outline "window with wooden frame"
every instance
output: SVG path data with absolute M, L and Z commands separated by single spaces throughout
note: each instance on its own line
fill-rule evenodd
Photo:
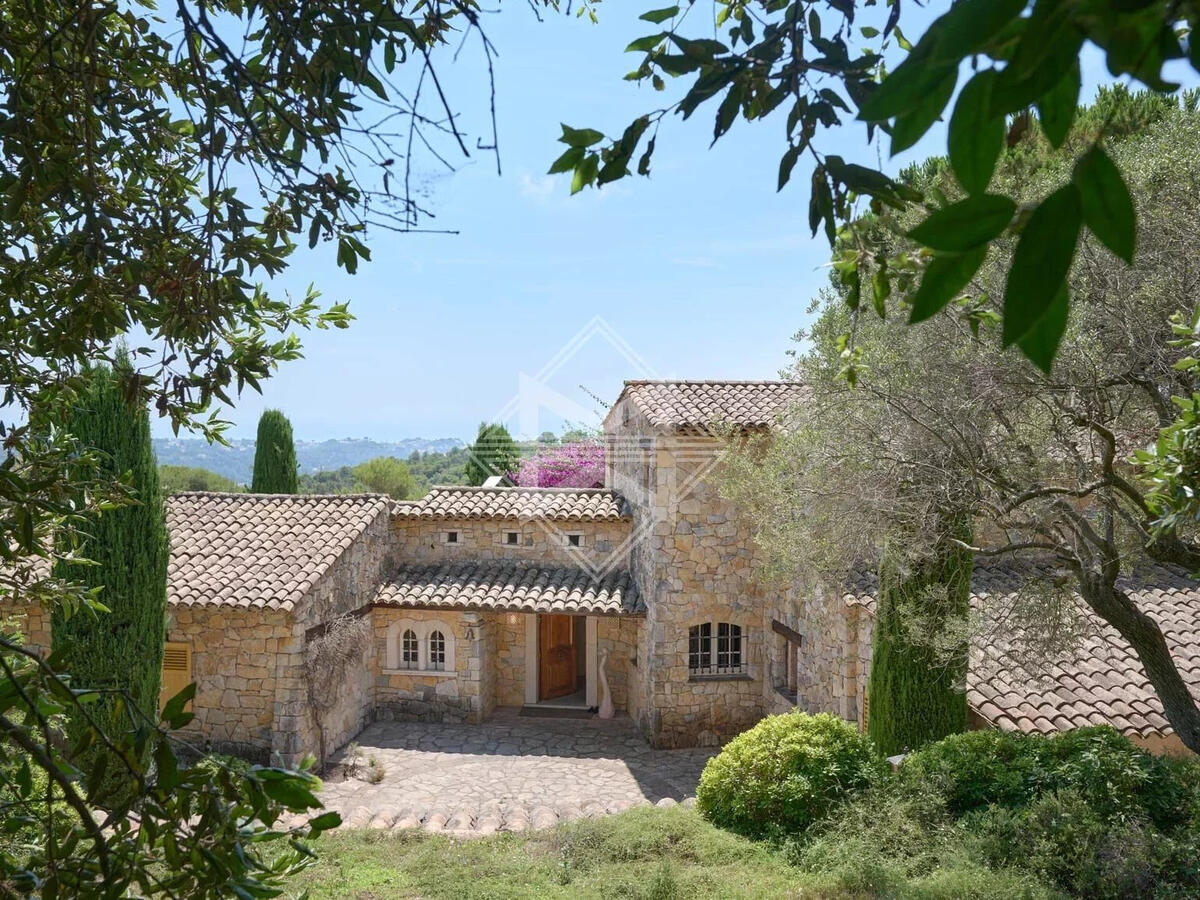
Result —
M 164 651 L 160 693 L 160 710 L 173 697 L 193 682 L 190 644 L 182 642 L 166 642 Z

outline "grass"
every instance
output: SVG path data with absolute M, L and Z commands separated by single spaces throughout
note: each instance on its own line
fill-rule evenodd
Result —
M 325 834 L 313 846 L 321 860 L 295 880 L 293 897 L 307 890 L 312 900 L 388 900 L 399 898 L 515 900 L 521 898 L 635 898 L 639 900 L 673 900 L 677 898 L 807 898 L 831 900 L 877 897 L 918 898 L 922 900 L 970 896 L 974 899 L 1034 897 L 1023 883 L 972 867 L 936 871 L 919 879 L 861 878 L 863 873 L 811 874 L 793 866 L 782 850 L 744 839 L 711 826 L 692 810 L 644 808 L 614 816 L 576 822 L 548 831 L 461 840 L 413 831 L 394 836 L 371 830 L 341 831 Z

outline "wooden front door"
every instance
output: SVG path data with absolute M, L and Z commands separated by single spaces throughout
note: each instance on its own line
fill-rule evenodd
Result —
M 539 616 L 539 700 L 547 700 L 572 694 L 576 689 L 576 645 L 574 639 L 574 621 L 570 615 L 544 614 Z

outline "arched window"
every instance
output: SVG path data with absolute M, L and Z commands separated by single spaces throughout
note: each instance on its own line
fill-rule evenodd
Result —
M 745 649 L 740 625 L 724 622 L 713 623 L 707 622 L 689 628 L 688 675 L 739 675 L 745 673 Z
M 390 623 L 388 628 L 385 661 L 385 671 L 398 672 L 437 672 L 449 675 L 455 672 L 454 630 L 444 621 L 401 619 Z
M 429 633 L 428 640 L 428 668 L 432 670 L 441 671 L 446 669 L 446 642 L 442 631 L 434 630 Z
M 401 645 L 400 668 L 407 669 L 419 669 L 419 642 L 415 632 L 411 629 L 405 629 L 402 636 Z

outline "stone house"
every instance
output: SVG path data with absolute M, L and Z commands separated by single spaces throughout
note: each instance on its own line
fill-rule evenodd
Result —
M 721 447 L 713 425 L 752 431 L 772 428 L 781 413 L 806 399 L 804 386 L 792 382 L 634 381 L 627 383 L 605 418 L 606 487 L 598 489 L 437 487 L 421 500 L 398 502 L 383 497 L 191 493 L 167 500 L 172 545 L 164 698 L 192 680 L 197 684 L 191 733 L 207 747 L 285 764 L 341 747 L 370 720 L 479 722 L 501 705 L 540 715 L 589 716 L 607 695 L 656 747 L 720 744 L 767 714 L 798 707 L 864 722 L 873 594 L 869 581 L 839 591 L 773 588 L 759 581 L 754 535 L 718 491 L 713 472 Z M 1172 750 L 1174 738 L 1132 652 L 1100 630 L 1083 658 L 1065 661 L 1048 683 L 1019 678 L 993 645 L 977 646 L 967 691 L 978 724 L 1041 731 L 1107 720 L 1153 747 Z M 1146 588 L 1147 603 L 1162 609 L 1177 650 L 1200 659 L 1200 590 L 1179 573 L 1156 570 Z M 48 647 L 48 627 L 39 609 L 19 608 L 28 642 Z M 978 592 L 1016 591 L 1003 572 L 978 570 Z M 319 649 L 336 640 L 338 665 L 318 668 Z M 1189 670 L 1200 686 L 1200 664 Z

